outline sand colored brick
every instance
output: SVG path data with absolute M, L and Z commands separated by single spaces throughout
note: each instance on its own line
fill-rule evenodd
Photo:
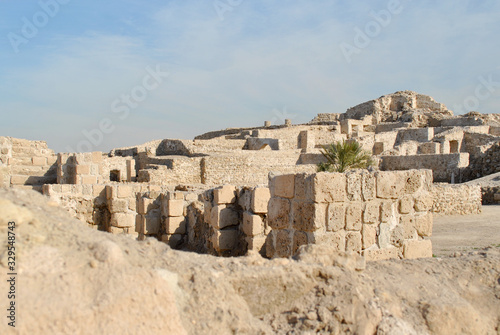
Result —
M 274 178 L 272 182 L 273 184 L 272 188 L 274 193 L 273 196 L 291 199 L 294 197 L 295 187 L 295 175 L 281 175 Z
M 344 203 L 329 203 L 328 206 L 327 221 L 327 225 L 326 230 L 336 232 L 345 229 L 346 207 Z
M 270 226 L 274 229 L 280 229 L 289 227 L 291 222 L 290 217 L 290 209 L 291 211 L 290 201 L 287 199 L 272 197 L 269 203 L 268 222 Z
M 405 241 L 403 251 L 404 258 L 411 259 L 432 257 L 432 244 L 431 240 L 421 240 L 417 241 Z
M 264 224 L 261 217 L 258 215 L 250 213 L 245 211 L 243 214 L 242 231 L 248 236 L 253 236 L 260 235 L 264 233 Z
M 165 218 L 165 227 L 167 234 L 185 234 L 186 232 L 186 221 L 184 217 L 169 217 Z
M 349 231 L 359 231 L 361 230 L 362 222 L 362 212 L 363 204 L 359 202 L 352 202 L 347 206 L 346 213 L 346 225 L 345 229 Z
M 258 187 L 253 190 L 252 194 L 251 203 L 251 208 L 254 213 L 267 213 L 268 211 L 268 204 L 271 196 L 270 193 L 269 188 L 262 187 Z
M 330 173 L 322 172 L 316 174 L 314 178 L 313 191 L 313 195 L 314 201 L 319 203 L 322 202 L 344 202 L 346 199 L 346 176 L 341 173 Z
M 215 189 L 214 192 L 214 199 L 215 203 L 220 204 L 228 204 L 233 203 L 237 200 L 236 199 L 235 187 L 231 185 L 225 185 L 221 188 Z

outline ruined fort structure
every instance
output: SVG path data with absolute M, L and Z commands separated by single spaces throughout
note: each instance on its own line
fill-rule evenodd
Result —
M 163 139 L 132 147 L 115 149 L 108 153 L 99 152 L 55 154 L 44 142 L 0 137 L 0 185 L 35 189 L 48 196 L 94 228 L 114 233 L 124 233 L 140 239 L 155 237 L 175 247 L 219 255 L 241 255 L 250 250 L 257 250 L 269 257 L 284 257 L 292 255 L 300 244 L 327 243 L 336 245 L 338 249 L 360 252 L 371 259 L 431 256 L 430 240 L 433 214 L 464 214 L 480 212 L 482 194 L 484 203 L 500 201 L 499 186 L 473 184 L 474 179 L 500 172 L 500 114 L 485 115 L 474 112 L 457 117 L 443 105 L 424 95 L 404 90 L 350 108 L 343 114 L 320 114 L 307 124 L 293 125 L 289 120 L 283 125 L 272 125 L 267 120 L 263 127 L 226 129 L 197 136 L 194 140 Z M 373 171 L 357 171 L 345 173 L 316 173 L 316 165 L 324 160 L 320 150 L 322 146 L 341 140 L 356 141 L 373 154 L 378 164 Z

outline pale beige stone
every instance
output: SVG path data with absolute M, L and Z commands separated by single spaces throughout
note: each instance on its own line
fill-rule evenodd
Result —
M 324 202 L 328 203 L 335 202 L 344 202 L 346 199 L 346 176 L 342 173 L 335 173 L 321 172 L 314 175 L 313 186 L 313 197 L 315 202 Z
M 45 157 L 32 157 L 32 164 L 36 166 L 43 166 L 47 165 L 47 158 Z
M 213 245 L 216 250 L 221 251 L 233 250 L 237 246 L 238 242 L 239 235 L 239 231 L 235 229 L 226 229 L 224 230 L 215 230 L 212 236 L 212 241 Z
M 117 227 L 122 227 L 120 228 L 127 227 L 131 227 L 135 226 L 136 220 L 136 214 L 134 213 L 113 213 L 111 216 L 111 225 Z
M 89 175 L 90 173 L 90 165 L 77 165 L 76 168 L 76 174 L 81 175 Z
M 399 255 L 399 249 L 394 247 L 390 248 L 378 249 L 363 250 L 363 255 L 367 261 L 377 261 L 391 259 L 396 259 L 400 258 Z
M 253 236 L 262 234 L 264 230 L 264 225 L 262 219 L 259 215 L 252 214 L 248 212 L 245 211 L 243 214 L 242 231 L 248 236 Z
M 365 203 L 365 208 L 363 214 L 363 222 L 366 223 L 376 224 L 380 222 L 380 202 L 376 201 L 370 201 Z
M 416 215 L 415 218 L 415 227 L 419 236 L 428 237 L 432 236 L 433 221 L 433 217 L 432 213 L 425 213 L 427 214 L 420 215 Z
M 235 202 L 236 200 L 235 187 L 232 185 L 225 185 L 220 188 L 214 190 L 214 200 L 215 204 L 230 204 Z
M 259 251 L 265 248 L 266 241 L 267 237 L 263 235 L 258 235 L 260 236 L 252 236 L 254 237 L 246 236 L 245 240 L 247 244 L 247 250 L 252 250 Z
M 141 214 L 147 214 L 149 210 L 153 209 L 155 206 L 153 205 L 155 200 L 144 197 L 140 197 L 138 201 L 138 213 Z
M 251 204 L 251 208 L 254 213 L 267 213 L 268 209 L 268 205 L 270 198 L 271 197 L 269 188 L 262 187 L 258 187 L 253 190 L 252 195 Z
M 345 227 L 346 207 L 344 203 L 329 203 L 328 208 L 327 225 L 326 230 L 336 232 L 344 229 Z
M 132 187 L 128 185 L 118 185 L 117 188 L 117 197 L 120 198 L 128 198 L 133 197 Z
M 166 218 L 165 219 L 165 228 L 167 233 L 170 234 L 185 234 L 186 232 L 186 222 L 184 217 L 168 217 Z
M 231 226 L 237 226 L 239 223 L 238 213 L 234 210 L 223 205 L 213 206 L 211 213 L 211 224 L 214 228 L 221 229 Z
M 348 200 L 353 201 L 358 201 L 362 200 L 362 194 L 361 190 L 362 186 L 362 175 L 357 171 L 350 171 L 346 174 L 347 188 L 347 194 Z
M 376 180 L 377 197 L 387 199 L 396 199 L 402 196 L 405 185 L 404 175 L 404 171 L 380 171 L 375 174 Z
M 361 233 L 356 231 L 357 232 L 347 232 L 346 237 L 346 247 L 345 251 L 348 252 L 361 252 L 362 248 L 362 240 Z
M 91 155 L 91 162 L 96 163 L 101 163 L 103 159 L 103 153 L 101 152 L 92 152 Z
M 342 230 L 337 232 L 315 233 L 312 234 L 312 239 L 314 243 L 319 244 L 326 244 L 330 246 L 335 250 L 343 253 L 346 249 L 346 232 Z
M 362 231 L 362 245 L 363 249 L 365 249 L 369 248 L 374 245 L 377 241 L 377 227 L 373 225 L 369 224 L 363 224 Z
M 97 176 L 81 176 L 81 183 L 84 184 L 97 184 Z
M 184 208 L 184 201 L 182 200 L 167 200 L 167 216 L 172 217 L 178 217 L 183 216 Z
M 104 195 L 104 197 L 106 192 L 105 189 L 106 189 L 105 185 L 93 185 L 92 190 L 93 188 L 93 196 L 96 197 L 100 197 Z
M 363 198 L 366 202 L 367 201 L 374 199 L 376 196 L 376 181 L 375 176 L 371 173 L 363 173 L 362 176 L 362 192 Z
M 419 193 L 419 194 L 415 196 L 415 202 L 414 207 L 416 211 L 420 212 L 424 212 L 428 211 L 432 208 L 433 202 L 433 200 L 430 193 Z
M 290 199 L 294 197 L 295 188 L 295 175 L 280 175 L 273 178 L 271 184 L 271 192 L 272 196 L 286 198 Z
M 400 200 L 399 208 L 399 212 L 402 214 L 407 214 L 411 213 L 413 208 L 414 208 L 414 202 L 412 197 L 407 195 L 404 195 Z
M 431 240 L 413 240 L 409 241 L 404 241 L 403 254 L 404 258 L 410 259 L 421 258 L 425 258 L 432 257 L 432 244 Z
M 110 209 L 111 213 L 126 212 L 128 211 L 128 201 L 125 199 L 114 199 L 110 200 Z
M 359 231 L 361 230 L 362 220 L 362 203 L 354 202 L 355 203 L 351 203 L 347 206 L 346 213 L 346 230 L 355 231 Z

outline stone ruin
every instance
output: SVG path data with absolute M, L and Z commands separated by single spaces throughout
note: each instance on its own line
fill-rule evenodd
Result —
M 42 192 L 92 228 L 142 239 L 154 237 L 176 248 L 224 256 L 244 255 L 248 250 L 255 250 L 268 257 L 290 257 L 302 243 L 331 243 L 341 251 L 354 251 L 373 259 L 429 257 L 432 253 L 430 239 L 433 215 L 479 213 L 483 204 L 500 202 L 500 186 L 484 187 L 465 182 L 500 172 L 500 114 L 485 115 L 474 112 L 457 117 L 442 104 L 427 96 L 404 90 L 348 109 L 345 113 L 320 114 L 307 124 L 292 125 L 289 119 L 282 125 L 272 125 L 267 120 L 263 127 L 226 129 L 207 133 L 190 140 L 167 139 L 152 141 L 138 146 L 114 149 L 110 152 L 54 153 L 44 142 L 0 137 L 0 186 L 32 189 Z M 345 173 L 317 173 L 317 164 L 325 160 L 320 151 L 323 145 L 342 140 L 356 141 L 373 154 L 377 164 L 372 171 L 352 171 Z

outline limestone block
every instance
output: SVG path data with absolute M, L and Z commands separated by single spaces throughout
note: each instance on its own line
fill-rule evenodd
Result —
M 344 203 L 331 203 L 328 205 L 327 224 L 326 230 L 336 232 L 344 229 L 345 227 L 346 207 Z
M 167 193 L 165 198 L 168 200 L 184 200 L 184 194 L 185 193 L 181 192 L 176 191 L 178 192 L 169 192 Z M 155 191 L 160 191 L 160 189 L 156 189 Z M 153 191 L 152 189 L 151 191 Z
M 239 238 L 239 231 L 236 229 L 227 229 L 225 230 L 215 230 L 212 236 L 212 242 L 215 249 L 219 251 L 223 251 L 232 250 L 236 248 L 238 244 Z
M 267 236 L 266 238 L 265 247 L 265 253 L 266 257 L 271 258 L 273 258 L 275 255 L 275 231 L 271 231 Z
M 120 228 L 127 227 L 131 227 L 135 226 L 136 218 L 135 219 L 136 215 L 135 213 L 113 213 L 111 219 L 111 225 L 117 227 L 122 227 Z
M 117 197 L 120 198 L 129 198 L 133 197 L 134 194 L 131 186 L 127 185 L 118 185 L 117 188 Z
M 235 226 L 239 225 L 239 220 L 238 213 L 234 210 L 232 208 L 228 208 L 224 205 L 219 205 L 213 207 L 211 211 L 211 218 L 210 223 L 214 228 L 221 229 L 231 226 Z
M 376 224 L 380 222 L 380 202 L 376 201 L 370 201 L 365 203 L 365 208 L 363 214 L 363 222 L 366 223 Z
M 295 200 L 304 201 L 314 201 L 313 197 L 312 186 L 313 184 L 311 180 L 313 176 L 303 173 L 301 174 L 296 174 L 295 177 L 295 193 L 294 198 Z
M 402 196 L 405 185 L 405 182 L 403 172 L 395 171 L 380 171 L 375 174 L 376 180 L 377 197 L 387 199 L 396 199 Z
M 29 178 L 29 176 L 18 175 L 15 175 L 11 176 L 11 185 L 24 185 L 27 181 Z
M 351 203 L 347 206 L 346 213 L 346 230 L 355 231 L 359 231 L 361 230 L 362 222 L 362 203 L 358 202 L 353 202 L 355 203 Z
M 93 185 L 92 190 L 93 188 L 93 195 L 94 197 L 98 197 L 105 196 L 106 194 L 106 186 L 104 185 Z
M 236 200 L 236 190 L 234 186 L 230 185 L 225 185 L 220 188 L 214 190 L 214 200 L 215 204 L 227 204 L 234 203 Z
M 88 152 L 89 153 L 79 153 L 75 154 L 75 161 L 77 165 L 83 164 L 87 164 L 92 163 L 92 153 Z
M 259 215 L 255 215 L 245 211 L 243 214 L 242 231 L 248 236 L 253 236 L 262 234 L 264 230 L 264 225 L 262 219 Z
M 292 218 L 293 228 L 302 231 L 315 231 L 322 228 L 326 226 L 326 214 L 327 204 L 318 204 L 310 202 L 292 201 Z
M 97 184 L 97 176 L 81 176 L 81 184 Z
M 43 166 L 47 165 L 47 158 L 45 157 L 32 157 L 32 164 L 36 166 Z
M 290 199 L 294 197 L 295 187 L 295 175 L 289 174 L 291 175 L 280 175 L 275 177 L 271 179 L 270 187 L 271 195 L 274 197 L 281 197 Z
M 391 259 L 395 259 L 399 258 L 399 249 L 394 247 L 390 247 L 392 248 L 377 249 L 363 250 L 363 255 L 367 261 L 375 261 Z
M 374 245 L 377 241 L 377 229 L 375 225 L 367 224 L 363 224 L 362 231 L 362 243 L 363 249 L 365 249 L 369 248 Z
M 385 151 L 385 143 L 383 142 L 375 142 L 373 148 L 373 155 L 378 155 Z
M 337 231 L 339 232 L 316 233 L 313 234 L 314 243 L 319 244 L 326 244 L 330 246 L 335 250 L 341 252 L 345 252 L 346 248 L 346 235 L 345 231 Z
M 361 252 L 362 248 L 362 237 L 360 232 L 347 232 L 346 235 L 346 247 L 345 251 L 348 252 Z
M 342 173 L 335 173 L 321 172 L 314 175 L 313 186 L 313 197 L 315 202 L 325 202 L 329 203 L 334 202 L 344 202 L 346 199 L 346 176 Z
M 420 212 L 424 212 L 428 211 L 432 208 L 433 204 L 433 200 L 432 197 L 430 193 L 420 193 L 416 195 L 414 201 L 415 199 L 414 207 L 416 211 Z
M 117 196 L 117 187 L 112 185 L 107 185 L 105 186 L 106 192 L 106 198 L 109 199 L 116 198 Z
M 295 231 L 293 237 L 293 241 L 292 254 L 295 254 L 300 246 L 308 244 L 308 237 L 306 233 L 301 231 Z
M 390 224 L 386 222 L 382 222 L 379 226 L 378 240 L 378 244 L 381 249 L 387 248 L 391 246 L 391 229 Z
M 91 159 L 90 159 L 92 163 L 101 163 L 103 159 L 103 153 L 101 152 L 92 152 L 91 155 Z
M 161 222 L 161 218 L 159 210 L 153 210 L 148 213 L 149 214 L 144 216 L 144 234 L 149 235 L 153 235 L 157 234 L 160 230 Z
M 252 236 L 254 237 L 246 236 L 245 240 L 247 244 L 247 250 L 251 250 L 260 251 L 265 245 L 267 237 L 262 235 L 258 236 Z
M 125 199 L 114 199 L 110 200 L 110 212 L 112 213 L 127 212 L 128 210 L 128 201 Z
M 185 200 L 190 202 L 197 201 L 198 199 L 198 194 L 196 193 L 188 193 L 187 195 L 186 193 Z
M 186 232 L 186 221 L 184 217 L 169 217 L 165 218 L 165 226 L 167 234 L 185 234 Z
M 409 259 L 421 258 L 425 258 L 432 257 L 432 244 L 431 240 L 413 240 L 404 242 L 403 253 L 404 258 Z
M 254 213 L 267 213 L 269 200 L 270 200 L 270 191 L 268 188 L 262 187 L 258 187 L 254 189 L 252 193 L 252 197 L 251 208 Z
M 362 186 L 362 175 L 357 171 L 350 171 L 346 173 L 347 189 L 347 194 L 348 200 L 353 201 L 360 201 L 362 198 L 362 194 L 361 190 Z
M 90 165 L 77 165 L 76 168 L 76 174 L 81 175 L 89 175 L 90 173 Z
M 288 199 L 278 198 L 271 198 L 269 202 L 268 213 L 268 222 L 270 227 L 274 229 L 281 229 L 289 227 L 290 223 L 290 202 Z
M 415 219 L 413 215 L 405 215 L 401 216 L 399 225 L 394 228 L 391 235 L 391 243 L 395 246 L 399 247 L 403 245 L 404 240 L 411 239 L 415 236 Z
M 433 221 L 433 217 L 432 213 L 425 213 L 427 214 L 420 215 L 416 215 L 415 218 L 415 227 L 419 236 L 428 237 L 432 236 Z
M 386 200 L 381 203 L 381 209 L 380 213 L 381 215 L 381 222 L 390 222 L 394 220 L 396 212 L 395 207 L 396 207 L 394 202 L 389 200 L 389 201 Z
M 140 197 L 138 201 L 138 213 L 141 214 L 147 214 L 148 212 L 149 211 L 155 208 L 157 206 L 154 206 L 154 201 L 155 200 L 144 197 Z
M 277 231 L 276 235 L 275 252 L 275 256 L 278 257 L 290 257 L 292 252 L 292 234 L 293 234 L 290 230 L 284 229 L 282 230 Z
M 135 231 L 136 233 L 145 234 L 145 229 L 144 225 L 145 221 L 145 216 L 141 214 L 137 214 L 136 216 L 135 225 Z
M 414 206 L 413 198 L 411 196 L 407 195 L 406 195 L 402 197 L 399 204 L 399 212 L 402 214 L 407 214 L 411 213 Z
M 127 181 L 131 183 L 132 179 L 136 177 L 137 176 L 135 166 L 135 160 L 129 159 L 126 162 L 126 171 Z
M 414 194 L 418 192 L 424 185 L 424 179 L 425 177 L 421 170 L 410 170 L 406 172 L 404 188 L 404 193 L 407 194 Z
M 366 202 L 367 201 L 374 199 L 376 196 L 376 181 L 375 176 L 371 173 L 363 173 L 362 176 L 362 192 L 363 198 Z
M 184 200 L 167 200 L 166 203 L 167 206 L 166 211 L 166 216 L 173 217 L 178 217 L 183 216 L 184 208 Z

